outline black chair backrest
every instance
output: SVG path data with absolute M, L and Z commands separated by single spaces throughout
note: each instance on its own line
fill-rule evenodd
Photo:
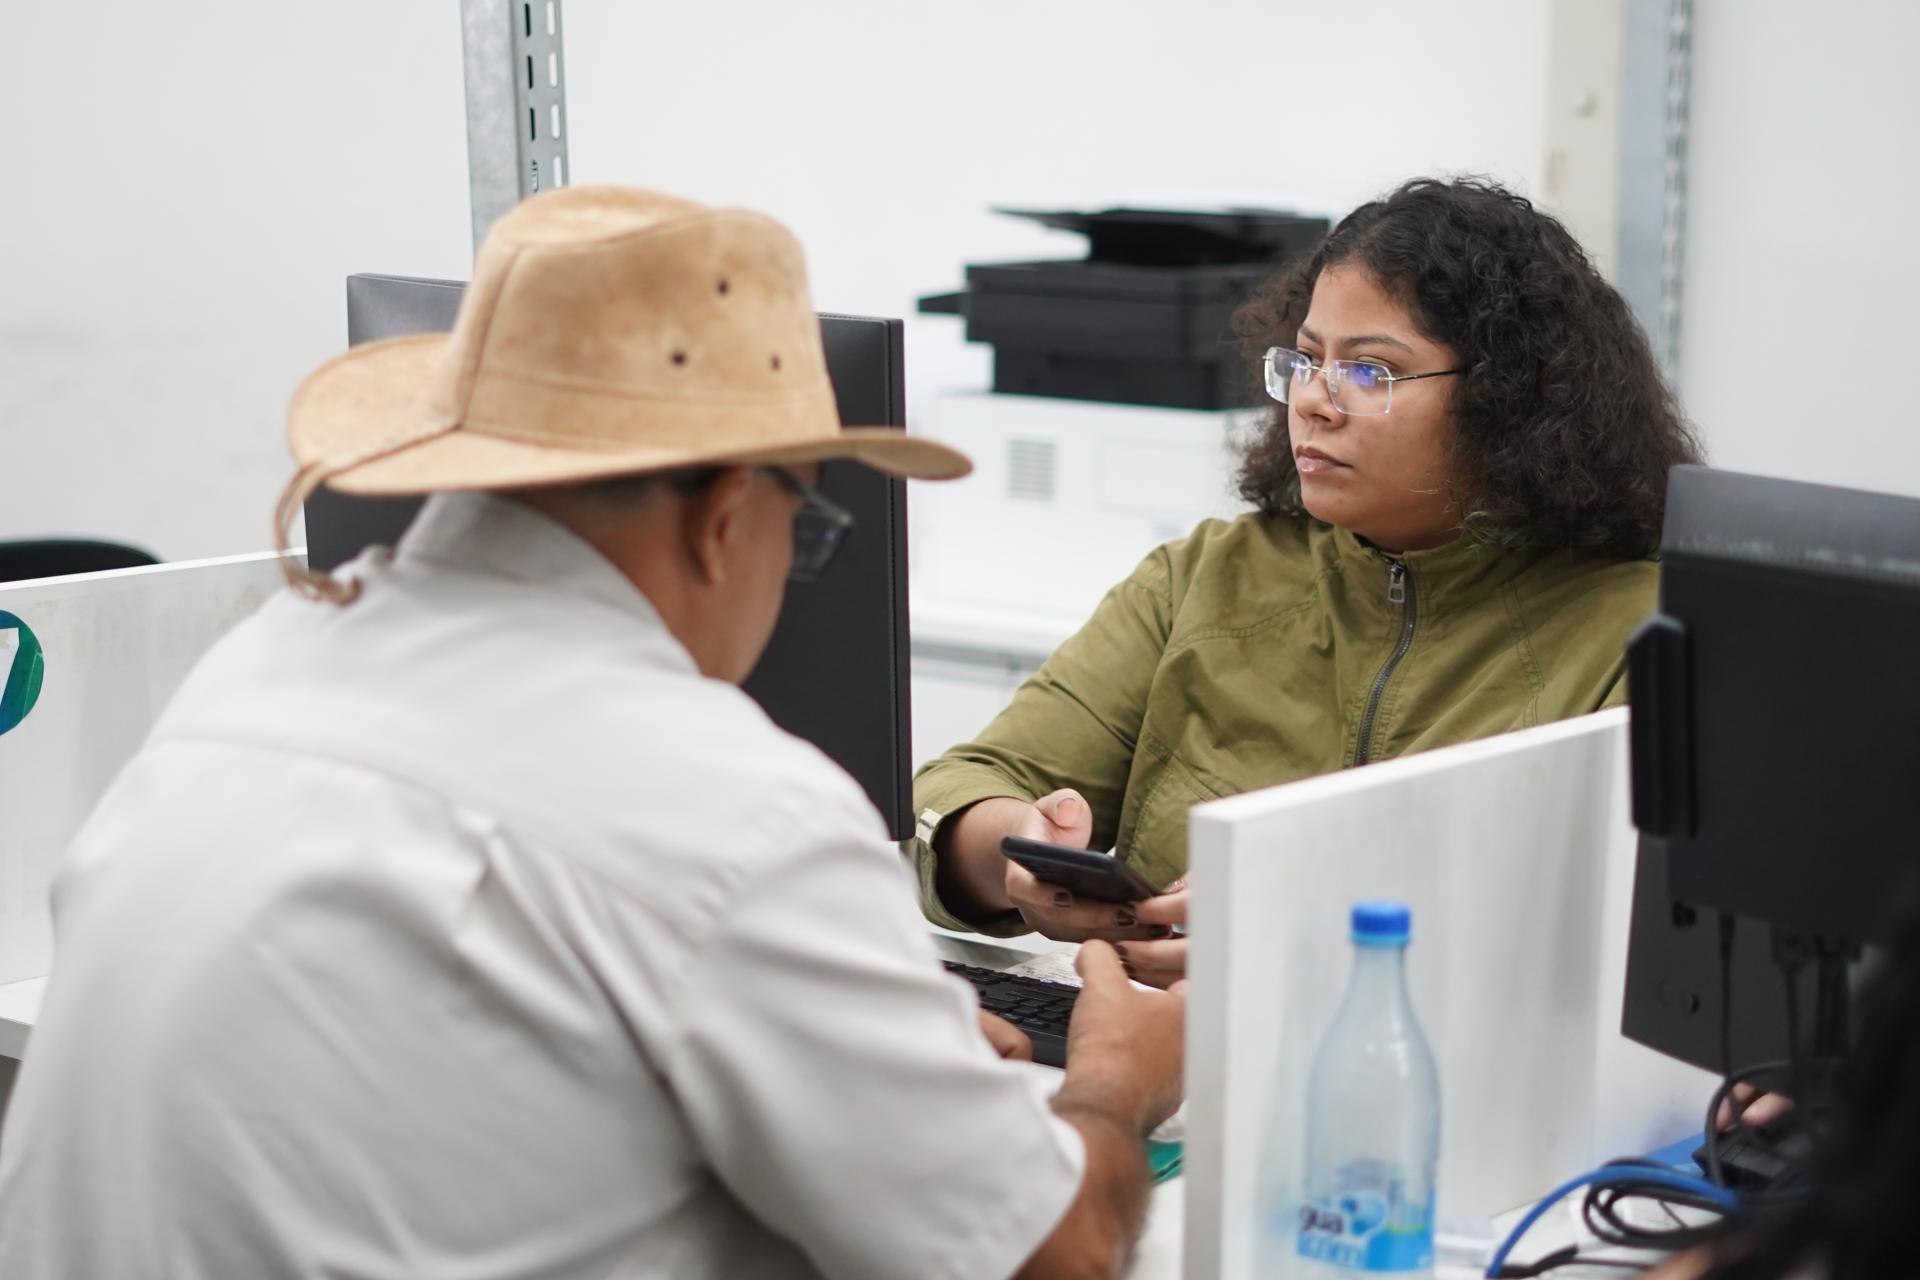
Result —
M 21 541 L 0 541 L 0 583 L 153 565 L 159 563 L 158 559 L 144 550 L 111 542 L 76 539 L 52 539 Z

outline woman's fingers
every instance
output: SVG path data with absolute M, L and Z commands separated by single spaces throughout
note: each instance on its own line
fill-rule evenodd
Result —
M 1036 821 L 1020 833 L 1030 838 L 1078 849 L 1086 848 L 1092 835 L 1092 815 L 1089 805 L 1077 791 L 1069 788 L 1054 791 L 1034 802 L 1033 808 Z
M 1049 938 L 1066 941 L 1082 941 L 1092 938 L 1115 940 L 1166 938 L 1169 927 L 1141 920 L 1136 913 L 1136 904 L 1116 904 L 1080 898 L 1061 886 L 1041 881 L 1025 868 L 1009 861 L 1005 892 L 1029 925 Z
M 1185 978 L 1188 942 L 1184 937 L 1162 940 L 1117 944 L 1115 948 L 1129 977 L 1144 984 L 1167 989 Z
M 1135 916 L 1141 921 L 1147 923 L 1185 926 L 1188 916 L 1188 894 L 1184 881 L 1177 881 L 1160 894 L 1135 904 Z

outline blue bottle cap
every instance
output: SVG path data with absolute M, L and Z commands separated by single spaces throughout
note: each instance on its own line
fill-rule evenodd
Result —
M 1403 903 L 1387 901 L 1366 901 L 1353 905 L 1351 916 L 1352 940 L 1359 944 L 1384 946 L 1406 944 L 1410 938 L 1410 908 Z

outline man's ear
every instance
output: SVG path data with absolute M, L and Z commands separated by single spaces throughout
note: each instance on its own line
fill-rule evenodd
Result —
M 724 468 L 709 484 L 685 500 L 681 525 L 683 546 L 690 565 L 703 586 L 721 586 L 726 580 L 730 554 L 742 528 L 743 508 L 752 480 L 751 470 L 744 467 Z

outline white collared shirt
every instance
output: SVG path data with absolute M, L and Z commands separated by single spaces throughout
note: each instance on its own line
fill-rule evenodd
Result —
M 811 746 L 783 733 L 737 688 L 702 677 L 640 592 L 589 547 L 535 512 L 497 497 L 436 497 L 396 553 L 361 558 L 362 597 L 343 609 L 282 593 L 204 659 L 75 842 L 55 886 L 56 963 L 0 1148 L 0 1276 L 215 1277 L 994 1277 L 1010 1274 L 1047 1235 L 1076 1192 L 1084 1153 L 1033 1071 L 998 1061 L 977 1030 L 971 992 L 940 969 L 902 866 L 858 785 Z

